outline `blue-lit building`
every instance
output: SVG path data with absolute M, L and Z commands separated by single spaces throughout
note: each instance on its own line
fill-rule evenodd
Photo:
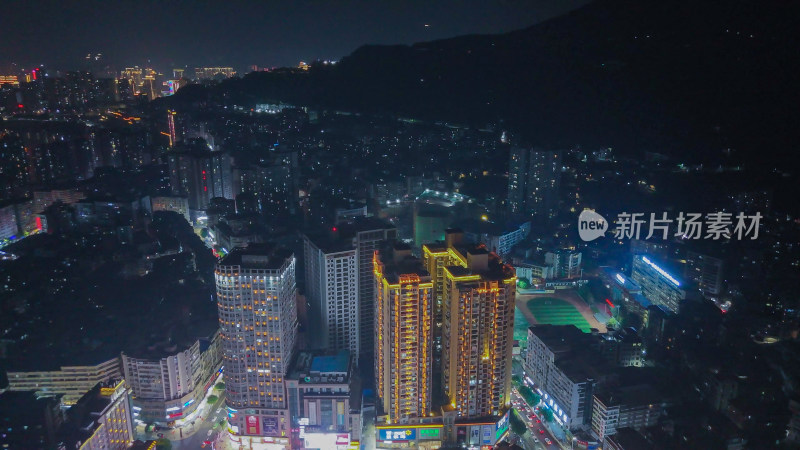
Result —
M 679 311 L 681 303 L 686 297 L 686 292 L 683 288 L 683 282 L 666 269 L 664 265 L 655 261 L 650 257 L 646 255 L 635 255 L 633 261 L 631 278 L 641 287 L 641 292 L 653 305 L 661 305 L 665 307 L 670 311 L 677 314 Z
M 603 282 L 610 293 L 609 305 L 612 315 L 617 316 L 620 308 L 630 313 L 639 317 L 642 321 L 635 327 L 639 328 L 645 325 L 648 319 L 648 309 L 652 303 L 643 295 L 641 286 L 631 278 L 626 276 L 612 267 L 601 267 L 600 274 Z

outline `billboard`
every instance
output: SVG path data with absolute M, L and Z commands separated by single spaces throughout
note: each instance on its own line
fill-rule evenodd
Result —
M 259 420 L 258 416 L 250 415 L 245 417 L 246 435 L 256 435 L 256 436 L 260 434 Z
M 379 429 L 379 440 L 384 441 L 407 441 L 416 439 L 416 430 L 412 428 L 404 429 L 406 428 L 394 428 L 390 429 Z
M 280 436 L 280 431 L 279 427 L 278 418 L 274 417 L 262 417 L 262 426 L 263 434 L 267 436 Z
M 489 425 L 482 425 L 482 438 L 481 443 L 484 445 L 490 445 L 494 443 L 493 437 L 493 433 L 495 426 Z
M 306 433 L 304 436 L 304 447 L 310 449 L 318 449 L 325 450 L 329 449 L 346 450 L 350 445 L 350 438 L 349 434 L 337 433 Z
M 441 433 L 442 429 L 437 427 L 435 428 L 420 428 L 417 430 L 419 434 L 419 440 L 441 440 Z
M 508 430 L 509 424 L 509 415 L 512 409 L 509 409 L 502 417 L 497 423 L 496 427 L 495 438 L 495 442 L 499 441 L 503 434 Z

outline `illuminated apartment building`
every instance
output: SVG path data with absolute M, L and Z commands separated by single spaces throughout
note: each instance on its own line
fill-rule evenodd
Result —
M 432 287 L 431 278 L 419 259 L 412 256 L 410 246 L 402 243 L 388 244 L 375 253 L 373 264 L 375 280 L 376 318 L 375 370 L 379 397 L 391 423 L 408 423 L 431 414 L 432 363 Z
M 77 365 L 69 366 L 65 365 L 51 370 L 27 370 L 22 367 L 18 370 L 10 369 L 7 374 L 8 380 L 8 391 L 34 391 L 40 396 L 52 396 L 61 394 L 63 404 L 72 405 L 96 384 L 122 378 L 119 356 L 115 356 L 111 359 L 99 363 L 95 365 Z
M 134 440 L 134 422 L 132 417 L 130 401 L 131 391 L 123 380 L 121 379 L 98 384 L 83 396 L 66 412 L 67 422 L 59 432 L 59 448 L 72 448 L 84 450 L 121 450 L 130 448 Z
M 140 94 L 143 84 L 143 71 L 140 67 L 136 66 L 131 68 L 127 68 L 120 73 L 120 79 L 124 79 L 128 80 L 133 90 L 133 94 Z
M 443 311 L 443 298 L 445 278 L 445 267 L 453 265 L 460 265 L 462 260 L 451 247 L 454 239 L 458 239 L 460 231 L 451 229 L 445 231 L 446 239 L 446 243 L 428 244 L 422 245 L 423 261 L 424 265 L 431 277 L 433 286 L 433 295 L 432 299 L 433 319 L 434 357 L 434 363 L 438 370 L 440 366 L 441 362 Z
M 506 410 L 510 402 L 513 325 L 516 280 L 514 269 L 482 245 L 463 247 L 463 232 L 452 230 L 446 234 L 448 260 L 442 271 L 442 385 L 457 418 L 474 418 L 498 416 Z M 426 246 L 430 253 L 441 253 L 442 249 Z
M 0 86 L 4 85 L 19 86 L 19 80 L 17 76 L 15 75 L 0 75 Z
M 306 297 L 312 309 L 317 313 L 312 316 L 319 322 L 312 324 L 317 340 L 312 343 L 315 348 L 319 347 L 331 350 L 348 350 L 357 357 L 359 353 L 359 334 L 358 271 L 357 251 L 350 241 L 339 240 L 326 235 L 304 235 L 304 254 Z
M 297 317 L 295 271 L 295 258 L 291 251 L 268 244 L 252 244 L 246 248 L 234 250 L 219 262 L 215 272 L 226 391 L 226 402 L 230 414 L 229 421 L 234 435 L 255 437 L 248 441 L 254 443 L 257 436 L 265 442 L 287 445 L 290 427 L 284 381 L 292 355 L 297 334 Z
M 218 75 L 225 78 L 229 78 L 236 75 L 236 71 L 231 67 L 203 67 L 201 68 L 195 68 L 195 78 L 199 80 L 216 78 Z
M 678 314 L 680 305 L 686 297 L 686 291 L 681 289 L 682 283 L 674 276 L 668 272 L 648 256 L 642 255 L 636 255 L 633 259 L 631 278 L 640 285 L 642 294 L 653 304 L 663 306 L 672 312 Z

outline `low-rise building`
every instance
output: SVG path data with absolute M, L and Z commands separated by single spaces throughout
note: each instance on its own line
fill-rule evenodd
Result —
M 566 428 L 573 430 L 587 429 L 591 422 L 593 390 L 597 382 L 604 376 L 606 361 L 596 352 L 590 350 L 591 335 L 582 332 L 572 325 L 562 326 L 541 325 L 529 328 L 528 341 L 525 364 L 526 376 L 531 379 L 541 393 L 543 401 L 553 412 L 554 419 Z
M 130 391 L 123 380 L 119 379 L 111 382 L 98 384 L 78 400 L 66 413 L 67 421 L 62 427 L 58 434 L 58 450 L 120 450 L 127 449 L 134 444 L 134 429 L 130 403 Z
M 358 381 L 354 376 L 352 356 L 348 350 L 341 350 L 334 354 L 315 354 L 311 352 L 300 352 L 295 359 L 286 378 L 287 397 L 292 427 L 299 430 L 296 437 L 299 441 L 303 441 L 303 448 L 347 448 L 351 441 L 359 441 L 361 432 L 360 405 L 361 390 Z
M 63 421 L 63 415 L 60 408 L 60 396 L 50 397 L 38 397 L 34 391 L 23 391 L 17 392 L 9 391 L 0 394 L 0 448 L 7 449 L 27 449 L 52 448 L 56 440 L 55 433 Z
M 466 239 L 474 243 L 481 243 L 486 245 L 487 249 L 496 253 L 503 258 L 508 257 L 514 247 L 525 239 L 530 234 L 531 228 L 531 222 L 527 221 L 507 224 L 503 224 L 481 220 L 467 220 L 459 222 L 459 226 L 464 230 Z
M 119 357 L 115 357 L 93 365 L 63 366 L 56 370 L 9 370 L 7 374 L 9 383 L 8 390 L 13 391 L 35 391 L 38 396 L 48 396 L 63 395 L 62 402 L 67 405 L 73 404 L 98 383 L 103 383 L 122 378 L 122 374 Z
M 176 212 L 184 216 L 188 222 L 190 220 L 188 198 L 184 196 L 158 196 L 150 198 L 151 202 L 151 209 L 153 212 L 160 211 L 171 211 Z
M 135 418 L 146 423 L 168 424 L 175 421 L 191 419 L 201 403 L 206 393 L 213 385 L 220 371 L 222 361 L 221 357 L 219 332 L 215 332 L 210 338 L 197 339 L 191 346 L 179 351 L 162 348 L 149 348 L 147 352 L 139 352 L 135 355 L 123 352 L 121 357 L 124 374 L 133 394 L 133 405 Z
M 663 414 L 666 404 L 663 395 L 647 384 L 640 385 L 602 388 L 593 394 L 594 398 L 592 412 L 592 430 L 600 440 L 604 440 L 606 436 L 614 435 L 621 428 L 643 429 L 655 425 Z

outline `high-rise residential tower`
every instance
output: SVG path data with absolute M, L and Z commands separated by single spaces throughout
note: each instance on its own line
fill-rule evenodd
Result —
M 264 436 L 280 439 L 288 439 L 290 428 L 284 379 L 293 354 L 297 331 L 297 318 L 295 268 L 295 258 L 291 251 L 268 244 L 252 244 L 246 248 L 234 250 L 218 263 L 215 273 L 226 390 L 226 403 L 232 415 L 229 420 L 235 433 L 241 436 Z
M 488 251 L 484 245 L 463 246 L 463 234 L 452 229 L 447 235 L 447 252 L 450 259 L 442 269 L 442 388 L 458 418 L 472 418 L 497 416 L 506 410 L 510 402 L 514 307 L 515 301 L 516 279 L 514 270 L 511 266 L 504 264 L 496 254 Z
M 558 204 L 558 193 L 560 185 L 562 156 L 560 151 L 552 151 L 517 147 L 513 147 L 510 153 L 508 201 L 508 211 L 510 215 L 521 217 L 535 217 L 541 219 L 548 219 L 554 217 L 557 212 Z
M 359 334 L 359 353 L 370 358 L 374 355 L 375 323 L 375 297 L 373 273 L 373 258 L 375 250 L 378 250 L 384 240 L 395 240 L 398 232 L 394 226 L 384 221 L 370 217 L 359 217 L 350 221 L 337 224 L 335 231 L 341 239 L 350 240 L 356 251 L 358 270 Z
M 391 423 L 408 423 L 431 414 L 432 378 L 432 332 L 432 292 L 433 286 L 430 275 L 418 258 L 412 256 L 410 246 L 402 243 L 388 243 L 384 248 L 375 252 L 373 264 L 374 269 L 376 312 L 375 374 L 378 395 Z
M 313 323 L 311 328 L 318 331 L 309 337 L 311 346 L 334 350 L 348 350 L 354 355 L 358 355 L 360 338 L 359 329 L 358 278 L 357 250 L 349 243 L 323 235 L 312 236 L 304 235 L 304 258 L 306 297 L 311 305 Z
M 170 184 L 173 195 L 188 196 L 190 214 L 193 219 L 208 208 L 210 200 L 215 197 L 234 198 L 231 159 L 230 155 L 224 152 L 211 152 L 202 140 L 197 140 L 184 147 L 178 147 L 167 155 L 170 173 Z

